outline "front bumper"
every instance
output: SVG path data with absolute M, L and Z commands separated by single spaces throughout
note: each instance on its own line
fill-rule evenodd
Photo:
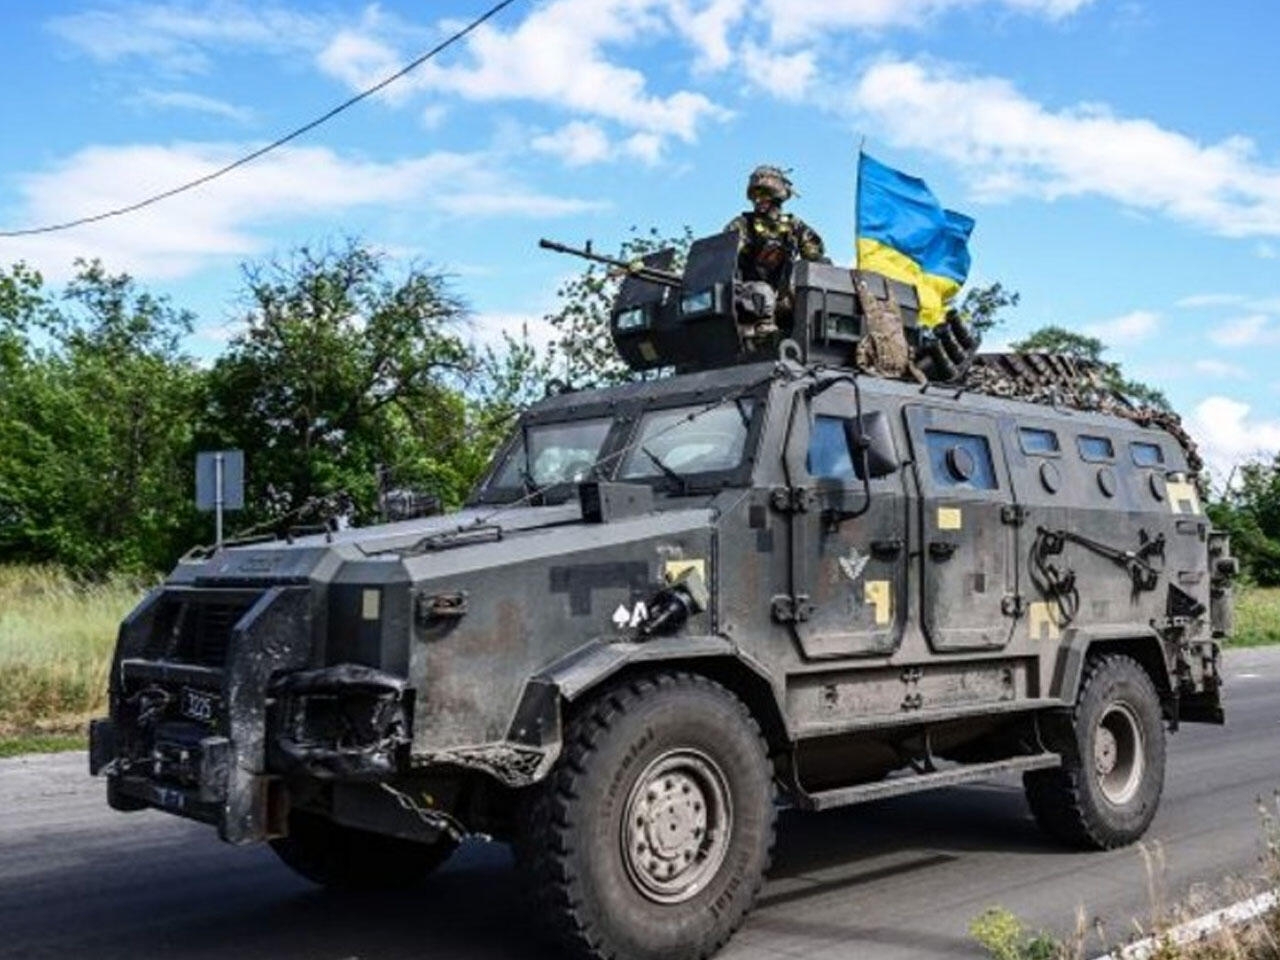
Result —
M 216 825 L 223 840 L 244 844 L 284 834 L 289 795 L 281 778 L 267 770 L 267 703 L 273 677 L 306 666 L 311 654 L 311 592 L 308 586 L 291 584 L 254 592 L 166 587 L 156 591 L 122 624 L 111 686 L 111 719 L 96 721 L 90 729 L 90 770 L 108 777 L 108 802 L 117 810 L 153 807 Z M 202 657 L 203 663 L 182 662 L 182 617 L 216 605 L 239 614 L 227 632 L 221 657 Z M 195 631 L 197 641 L 207 642 L 206 632 Z

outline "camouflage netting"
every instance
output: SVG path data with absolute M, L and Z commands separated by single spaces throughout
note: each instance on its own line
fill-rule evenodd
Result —
M 1177 439 L 1186 453 L 1189 469 L 1197 478 L 1205 466 L 1196 445 L 1182 425 L 1180 417 L 1169 411 L 1134 404 L 1107 384 L 1098 365 L 1060 354 L 1040 353 L 984 353 L 974 357 L 964 376 L 963 385 L 966 389 L 985 394 L 1022 399 L 1047 405 L 1102 412 L 1127 418 L 1144 426 L 1156 426 L 1167 431 Z

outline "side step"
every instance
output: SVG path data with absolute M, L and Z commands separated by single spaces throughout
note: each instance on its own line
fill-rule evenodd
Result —
M 966 765 L 930 773 L 900 776 L 876 782 L 800 795 L 797 799 L 799 808 L 817 811 L 983 780 L 1000 774 L 1058 767 L 1062 762 L 1061 755 L 1054 753 L 1043 753 L 993 762 Z

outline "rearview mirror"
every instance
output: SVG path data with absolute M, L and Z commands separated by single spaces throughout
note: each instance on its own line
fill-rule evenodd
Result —
M 891 475 L 897 471 L 900 463 L 888 418 L 883 411 L 874 411 L 857 418 L 844 420 L 844 429 L 855 473 L 862 480 L 863 452 L 865 450 L 865 465 L 871 480 Z

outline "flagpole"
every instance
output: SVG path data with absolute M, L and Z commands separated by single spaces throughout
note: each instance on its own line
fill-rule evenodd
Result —
M 860 260 L 858 240 L 859 236 L 859 221 L 861 186 L 862 160 L 866 139 L 865 135 L 861 135 L 859 140 L 855 184 L 854 219 L 854 269 L 858 269 Z

